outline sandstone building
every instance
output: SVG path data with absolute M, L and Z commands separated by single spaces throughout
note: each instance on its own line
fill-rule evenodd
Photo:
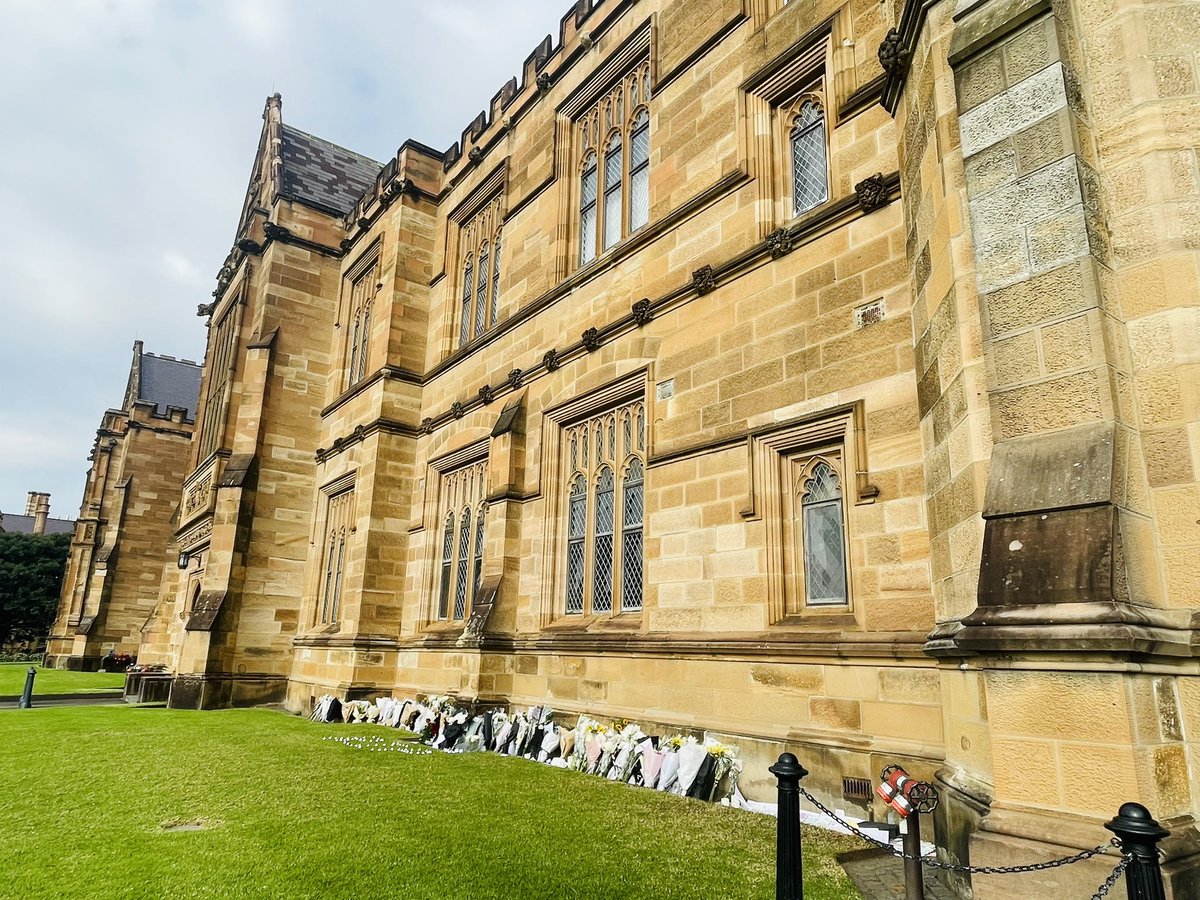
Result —
M 27 534 L 34 535 L 71 533 L 74 529 L 74 521 L 50 517 L 50 493 L 30 491 L 27 497 L 26 507 L 23 515 L 0 512 L 0 533 Z
M 1167 866 L 1176 898 L 1199 890 L 1194 820 L 1200 800 L 1200 700 L 1195 616 L 1200 605 L 1200 327 L 1199 8 L 1194 4 L 1067 0 L 583 0 L 444 153 L 411 140 L 381 164 L 292 128 L 270 97 L 233 247 L 202 315 L 210 331 L 197 425 L 158 607 L 146 630 L 139 661 L 166 666 L 172 706 L 207 707 L 277 700 L 304 711 L 316 695 L 433 692 L 718 731 L 745 748 L 749 792 L 767 790 L 764 762 L 788 745 L 811 770 L 809 789 L 842 803 L 843 778 L 870 778 L 894 761 L 942 786 L 937 835 L 947 859 L 983 865 L 1046 858 L 1099 844 L 1118 797 L 1141 799 L 1172 829 Z M 1108 869 L 1098 861 L 1024 881 L 1025 896 L 1097 884 Z M 1003 881 L 954 878 L 964 896 L 1010 897 Z
M 76 521 L 57 613 L 44 658 L 48 667 L 94 670 L 109 651 L 136 655 L 142 640 L 142 629 L 157 603 L 165 548 L 171 537 L 180 481 L 189 461 L 201 368 L 195 362 L 144 352 L 142 342 L 136 340 L 122 406 L 105 412 L 94 443 L 79 517 Z

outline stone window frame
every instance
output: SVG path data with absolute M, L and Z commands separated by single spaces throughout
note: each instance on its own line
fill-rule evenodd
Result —
M 828 201 L 830 197 L 831 175 L 828 118 L 823 81 L 804 89 L 789 101 L 776 107 L 776 122 L 777 158 L 782 162 L 777 171 L 782 175 L 783 183 L 775 185 L 778 195 L 785 198 L 785 208 L 790 214 L 792 220 L 801 218 Z M 819 130 L 822 138 L 824 165 L 824 189 L 822 198 L 802 208 L 797 208 L 795 161 L 797 130 L 815 132 Z M 799 120 L 806 106 L 815 108 L 819 114 L 819 120 L 802 126 Z
M 433 488 L 427 508 L 432 511 L 432 521 L 425 531 L 433 536 L 427 555 L 431 563 L 422 618 L 425 629 L 464 625 L 469 618 L 474 602 L 481 589 L 489 490 L 489 442 L 486 438 L 429 462 L 427 481 Z M 448 578 L 445 563 L 447 527 L 451 539 Z M 468 514 L 470 520 L 463 543 L 463 524 Z
M 501 258 L 504 217 L 502 193 L 498 193 L 489 200 L 464 224 L 460 226 L 458 278 L 455 294 L 457 309 L 454 319 L 456 323 L 456 347 L 461 348 L 478 339 L 495 325 L 499 316 Z
M 377 297 L 383 288 L 380 278 L 380 240 L 376 240 L 346 272 L 342 280 L 342 307 L 336 326 L 340 327 L 344 321 L 346 327 L 341 354 L 345 390 L 353 387 L 366 377 L 371 346 L 370 342 L 371 320 Z
M 746 508 L 742 512 L 743 519 L 763 521 L 766 534 L 768 624 L 775 626 L 798 625 L 855 625 L 854 568 L 851 551 L 851 506 L 872 504 L 879 491 L 869 483 L 864 404 L 861 400 L 753 431 L 747 438 L 751 491 Z M 798 465 L 803 472 L 821 458 L 834 464 L 841 483 L 847 603 L 836 605 L 808 605 L 802 601 L 803 580 L 802 537 L 794 530 L 803 526 L 788 519 L 793 481 L 784 474 Z
M 356 499 L 356 471 L 341 476 L 322 486 L 319 492 L 320 514 L 316 534 L 320 535 L 320 541 L 312 542 L 320 548 L 316 561 L 316 577 L 313 586 L 313 605 L 310 623 L 314 629 L 335 628 L 340 624 L 353 539 L 357 531 L 355 515 Z
M 650 368 L 644 367 L 543 413 L 542 437 L 543 459 L 542 485 L 546 514 L 543 520 L 543 588 L 539 616 L 542 628 L 557 626 L 584 628 L 599 622 L 636 625 L 644 621 L 646 589 L 646 524 L 645 501 L 649 485 L 648 462 L 652 457 L 651 441 L 653 408 L 649 392 L 652 382 Z M 589 466 L 587 473 L 586 533 L 584 537 L 584 607 L 579 613 L 567 613 L 569 504 L 572 479 L 581 473 L 572 470 L 569 457 L 571 431 L 626 410 L 641 407 L 643 428 L 639 445 L 634 418 L 631 454 L 621 453 L 623 437 L 619 419 L 615 419 L 617 452 L 609 465 L 614 479 L 614 549 L 625 541 L 624 491 L 633 458 L 640 462 L 642 509 L 639 526 L 642 558 L 641 575 L 641 602 L 637 610 L 626 606 L 621 580 L 625 569 L 621 556 L 614 551 L 610 610 L 594 610 L 592 591 L 595 561 L 595 493 L 599 467 Z
M 557 110 L 561 143 L 559 171 L 569 173 L 569 189 L 563 193 L 568 199 L 564 213 L 571 225 L 569 232 L 568 270 L 581 269 L 594 263 L 651 222 L 651 173 L 653 169 L 652 153 L 647 148 L 645 165 L 633 164 L 633 135 L 639 130 L 638 119 L 644 112 L 648 145 L 653 131 L 652 93 L 654 70 L 650 22 L 644 26 L 611 55 Z M 612 242 L 607 241 L 606 190 L 605 168 L 606 151 L 614 137 L 620 138 L 620 226 Z M 596 180 L 593 239 L 590 255 L 585 254 L 583 239 L 583 182 L 589 170 L 594 171 Z M 632 195 L 634 169 L 646 172 L 646 196 L 643 220 L 635 229 Z
M 741 99 L 745 108 L 746 137 L 750 171 L 755 175 L 761 198 L 768 201 L 770 217 L 762 226 L 768 232 L 814 215 L 831 200 L 836 179 L 830 145 L 834 118 L 831 112 L 829 88 L 834 70 L 833 18 L 815 28 L 794 46 L 750 77 L 741 86 Z M 822 112 L 826 168 L 826 200 L 796 213 L 793 200 L 791 127 L 797 111 L 805 100 L 815 100 Z
M 210 337 L 204 368 L 205 381 L 203 407 L 197 421 L 197 467 L 216 452 L 223 449 L 227 420 L 239 357 L 240 334 L 249 280 L 248 274 L 231 293 L 231 300 L 219 314 L 214 316 L 208 325 Z

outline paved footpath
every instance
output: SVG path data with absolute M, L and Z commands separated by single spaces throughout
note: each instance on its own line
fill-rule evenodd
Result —
M 905 900 L 905 887 L 902 861 L 881 851 L 878 855 L 861 855 L 840 863 L 865 900 Z M 947 888 L 937 881 L 934 873 L 926 868 L 924 884 L 926 900 L 956 900 L 955 895 Z

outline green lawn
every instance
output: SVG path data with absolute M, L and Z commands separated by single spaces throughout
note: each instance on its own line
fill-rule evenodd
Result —
M 388 745 L 403 733 L 374 726 L 328 726 L 265 710 L 190 712 L 141 707 L 77 707 L 0 713 L 0 896 L 17 898 L 102 897 L 141 898 L 559 898 L 771 898 L 774 891 L 774 819 L 490 754 L 422 755 L 354 750 L 324 737 L 335 735 L 381 735 Z M 858 897 L 831 854 L 859 846 L 848 838 L 806 828 L 806 896 L 811 900 Z M 171 823 L 202 823 L 202 830 L 164 832 Z
M 34 699 L 41 695 L 120 690 L 125 682 L 125 673 L 88 673 L 44 668 L 39 665 L 28 663 L 0 663 L 0 697 L 20 695 L 24 688 L 27 672 L 32 664 L 37 671 L 34 688 Z

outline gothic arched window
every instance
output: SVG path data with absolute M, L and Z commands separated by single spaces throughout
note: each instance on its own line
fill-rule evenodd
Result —
M 464 618 L 466 609 L 471 536 L 471 510 L 467 508 L 462 511 L 459 537 L 457 563 L 455 601 L 453 618 L 458 621 Z
M 644 509 L 644 437 L 634 433 L 635 423 L 639 433 L 644 420 L 643 402 L 635 400 L 566 427 L 561 448 L 571 474 L 567 499 L 566 572 L 566 613 L 607 615 L 617 612 L 636 612 L 642 609 L 644 559 L 642 533 Z M 621 471 L 619 491 L 617 472 Z
M 333 593 L 329 616 L 329 621 L 336 622 L 339 618 L 347 539 L 346 528 L 342 526 L 338 539 L 338 554 Z
M 800 105 L 792 119 L 789 137 L 791 152 L 793 215 L 798 215 L 828 200 L 828 172 L 823 109 L 814 98 L 806 98 Z
M 468 255 L 464 263 L 461 308 L 460 335 L 459 341 L 460 345 L 464 345 L 470 340 L 471 332 L 471 304 L 473 293 L 473 282 L 474 264 L 472 255 Z
M 614 132 L 609 139 L 605 152 L 604 163 L 605 176 L 604 187 L 604 237 L 603 246 L 606 251 L 620 240 L 623 228 L 623 182 L 624 178 L 623 141 L 621 132 Z
M 496 232 L 492 264 L 492 276 L 490 320 L 494 325 L 498 318 L 501 266 L 501 232 Z
M 580 474 L 572 480 L 568 506 L 567 590 L 566 597 L 566 612 L 578 614 L 584 611 L 585 552 L 587 489 L 587 483 L 584 475 Z
M 349 302 L 345 320 L 348 326 L 345 332 L 346 388 L 352 387 L 367 375 L 370 344 L 370 329 L 373 298 L 378 287 L 378 257 L 374 256 L 366 262 L 355 265 L 349 278 Z
M 643 484 L 643 470 L 641 461 L 635 457 L 630 463 L 623 477 L 622 496 L 622 532 L 621 555 L 622 564 L 621 579 L 621 611 L 640 611 L 643 603 L 643 537 L 642 524 L 644 509 Z
M 358 361 L 358 367 L 356 372 L 352 363 L 351 380 L 352 385 L 363 379 L 367 373 L 367 362 L 372 306 L 371 300 L 367 300 L 362 309 L 362 319 L 357 357 Z
M 613 470 L 606 466 L 601 471 L 597 480 L 595 508 L 593 602 L 592 609 L 596 612 L 608 612 L 612 610 L 615 498 Z
M 483 333 L 487 320 L 487 293 L 490 285 L 489 268 L 489 247 L 485 241 L 479 252 L 479 267 L 476 292 L 474 333 L 476 337 Z
M 438 619 L 445 619 L 448 614 L 450 592 L 452 580 L 454 536 L 454 513 L 452 512 L 446 517 L 443 535 L 443 541 L 438 609 Z
M 597 199 L 597 161 L 595 152 L 589 152 L 585 158 L 581 176 L 580 237 L 580 263 L 586 264 L 596 257 Z
M 630 232 L 635 231 L 649 222 L 649 112 L 642 108 L 634 117 L 631 133 L 630 146 Z
M 324 530 L 326 536 L 318 557 L 320 567 L 315 594 L 317 594 L 315 618 L 320 625 L 339 621 L 350 539 L 353 533 L 352 514 L 354 491 L 350 488 L 327 497 Z
M 478 598 L 482 583 L 483 559 L 485 531 L 485 521 L 486 505 L 481 505 L 478 510 L 476 521 L 474 556 L 474 570 L 472 582 L 472 599 L 474 600 Z
M 844 529 L 843 497 L 839 477 L 834 468 L 825 459 L 819 459 L 811 468 L 811 474 L 800 484 L 803 525 L 803 560 L 806 604 L 815 606 L 843 605 L 848 602 Z
M 478 459 L 440 474 L 438 507 L 442 510 L 439 554 L 436 543 L 431 552 L 435 575 L 430 585 L 435 601 L 430 613 L 430 621 L 446 620 L 461 621 L 467 617 L 482 580 L 487 480 L 487 461 Z M 472 510 L 477 513 L 472 523 Z
M 648 224 L 650 207 L 649 156 L 650 145 L 649 84 L 649 61 L 643 60 L 577 117 L 575 130 L 577 158 L 580 162 L 579 235 L 579 265 L 585 265 L 620 242 L 624 236 Z

